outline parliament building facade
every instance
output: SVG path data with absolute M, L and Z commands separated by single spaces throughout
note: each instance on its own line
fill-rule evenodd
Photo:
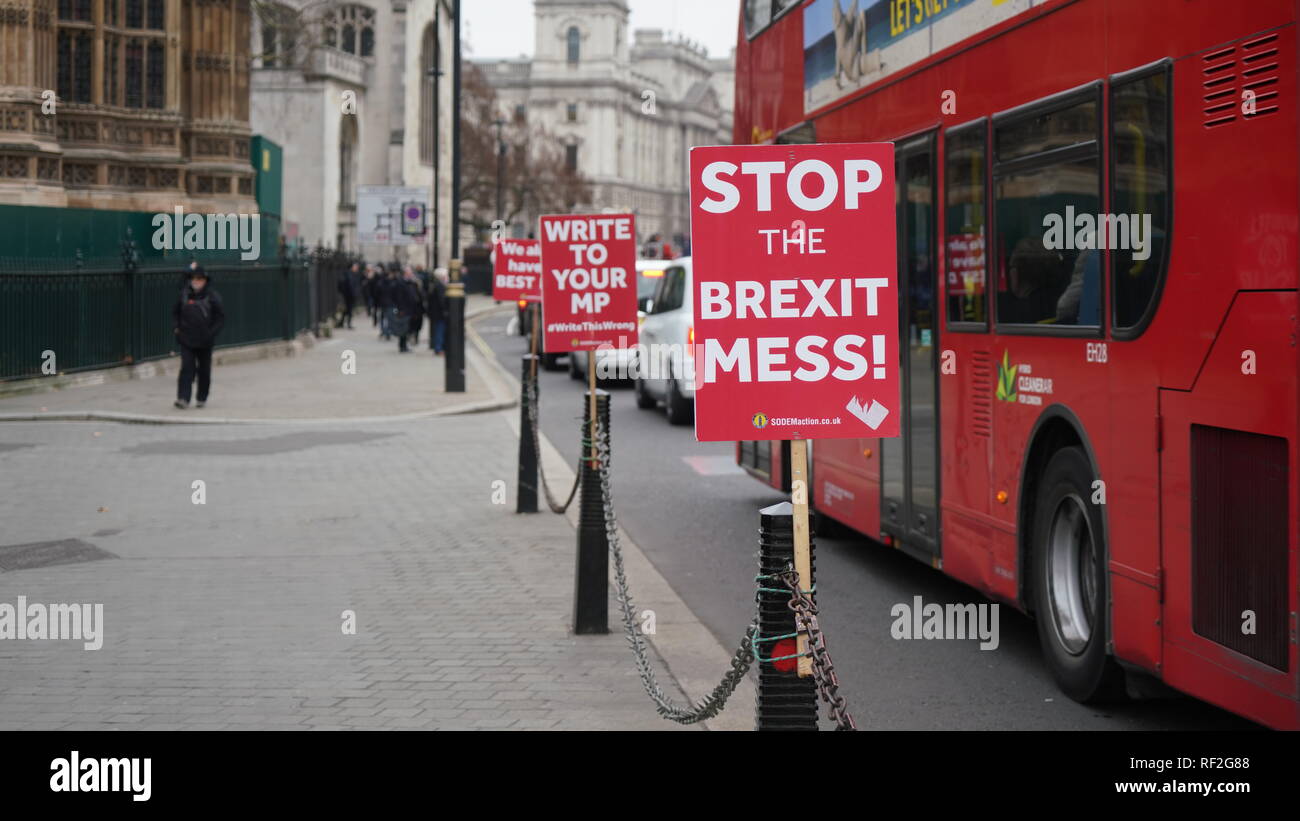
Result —
M 254 210 L 254 174 L 250 159 L 249 94 L 251 10 L 249 0 L 0 0 L 0 200 L 1 204 L 144 211 L 169 211 L 178 205 L 193 211 L 248 212 Z

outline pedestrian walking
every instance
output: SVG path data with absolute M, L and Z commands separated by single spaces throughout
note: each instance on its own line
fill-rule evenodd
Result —
M 356 297 L 354 280 L 359 275 L 360 267 L 359 263 L 353 263 L 348 270 L 341 273 L 338 280 L 337 289 L 343 302 L 343 311 L 335 325 L 340 328 L 352 328 L 352 316 Z
M 372 327 L 377 327 L 379 323 L 379 313 L 377 305 L 377 279 L 373 265 L 367 265 L 362 290 L 363 297 L 366 303 L 367 313 L 372 319 Z
M 409 280 L 415 289 L 418 297 L 418 306 L 411 318 L 410 336 L 412 345 L 419 346 L 419 336 L 423 326 L 426 296 L 427 290 L 425 284 L 417 273 L 408 265 L 405 269 Z
M 444 350 L 445 343 L 447 308 L 446 299 L 445 269 L 437 269 L 429 279 L 429 288 L 426 300 L 426 310 L 430 323 L 430 332 L 429 337 L 430 349 L 434 351 L 435 355 L 441 355 Z
M 392 325 L 393 314 L 395 309 L 393 301 L 395 286 L 395 274 L 391 269 L 379 275 L 376 289 L 380 315 L 380 339 L 389 340 L 394 335 Z
M 177 398 L 173 405 L 180 410 L 189 407 L 193 382 L 197 378 L 196 407 L 204 407 L 210 393 L 212 353 L 216 338 L 224 326 L 225 316 L 220 296 L 211 286 L 209 277 L 201 266 L 194 264 L 191 268 L 189 281 L 173 308 L 174 335 L 180 347 L 182 365 L 178 380 Z
M 397 280 L 393 289 L 393 334 L 399 337 L 399 352 L 410 352 L 408 345 L 408 338 L 414 317 L 423 310 L 413 271 L 408 266 L 401 280 Z

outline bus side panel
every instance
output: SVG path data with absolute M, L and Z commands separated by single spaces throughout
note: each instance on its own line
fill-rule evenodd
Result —
M 1102 374 L 1108 383 L 1108 428 L 1087 432 L 1106 471 L 1102 475 L 1111 593 L 1111 639 L 1115 656 L 1154 673 L 1160 666 L 1159 589 L 1159 518 L 1158 383 L 1159 361 L 1169 342 L 1149 333 L 1132 341 L 1113 340 L 1094 350 L 1092 361 L 1079 360 L 1079 366 Z M 1177 276 L 1175 268 L 1166 277 Z
M 1207 33 L 1212 32 L 1215 42 L 1227 42 L 1294 21 L 1296 17 L 1296 0 L 1253 0 L 1243 3 L 1224 3 L 1211 0 L 1108 0 L 1106 11 L 1106 25 L 1109 32 L 1140 32 L 1140 36 L 1111 36 L 1107 42 L 1109 73 L 1120 72 L 1174 55 L 1181 55 L 1206 48 Z
M 816 440 L 813 450 L 814 506 L 818 512 L 873 538 L 878 538 L 880 534 L 879 448 L 877 439 L 854 439 L 832 440 Z
M 940 446 L 943 456 L 940 466 L 942 525 L 941 550 L 944 571 L 975 587 L 1015 603 L 1016 599 L 1017 563 L 1012 528 L 997 526 L 990 514 L 994 503 L 990 480 L 992 468 L 992 422 L 997 366 L 988 334 L 949 333 L 942 337 L 944 350 L 953 352 L 953 372 L 940 372 Z M 947 300 L 940 300 L 942 311 L 946 314 Z M 939 282 L 946 281 L 941 270 Z M 995 553 L 994 545 L 1002 545 Z
M 1295 344 L 1297 300 L 1295 292 L 1239 293 L 1192 392 L 1161 391 L 1164 447 L 1162 457 L 1164 596 L 1164 680 L 1173 687 L 1276 727 L 1297 728 L 1297 662 L 1294 620 L 1297 609 L 1296 385 L 1297 363 Z M 1255 352 L 1254 373 L 1247 368 L 1242 351 Z
M 770 143 L 782 131 L 803 121 L 803 92 L 804 62 L 802 10 L 795 10 L 779 20 L 752 40 L 747 40 L 742 18 L 739 29 L 736 56 L 736 92 L 733 137 L 736 144 Z
M 1174 67 L 1174 184 L 1173 247 L 1160 308 L 1144 336 L 1163 341 L 1159 354 L 1161 388 L 1189 391 L 1206 357 L 1205 345 L 1224 318 L 1237 291 L 1244 289 L 1289 289 L 1297 287 L 1296 225 L 1297 193 L 1296 137 L 1296 29 L 1291 27 L 1278 32 L 1278 100 L 1281 110 L 1251 118 L 1240 117 L 1240 101 L 1233 121 L 1206 128 L 1204 56 L 1196 55 L 1178 60 Z M 1244 55 L 1241 42 L 1232 47 L 1238 60 Z

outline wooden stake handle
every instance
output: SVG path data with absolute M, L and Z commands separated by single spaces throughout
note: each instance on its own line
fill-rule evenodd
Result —
M 593 468 L 597 466 L 598 453 L 596 439 L 597 413 L 595 361 L 594 351 L 587 350 L 587 364 L 589 388 L 589 405 L 590 427 L 589 435 L 590 443 L 590 458 Z
M 807 460 L 807 440 L 791 440 L 791 465 L 794 551 L 794 564 L 800 589 L 805 592 L 811 589 L 811 558 L 809 516 L 809 491 Z M 812 660 L 807 656 L 808 640 L 806 633 L 800 632 L 797 638 L 798 664 L 798 676 L 805 677 L 812 675 Z

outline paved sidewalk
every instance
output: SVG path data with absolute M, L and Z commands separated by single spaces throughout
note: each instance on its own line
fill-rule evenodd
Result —
M 0 640 L 0 729 L 322 729 L 331 728 L 518 729 L 683 729 L 658 717 L 640 685 L 611 594 L 609 636 L 571 635 L 576 504 L 569 516 L 514 514 L 519 385 L 469 335 L 466 394 L 443 394 L 442 361 L 424 349 L 403 356 L 362 322 L 296 357 L 215 368 L 212 401 L 206 410 L 171 410 L 174 377 L 163 376 L 0 399 L 0 522 L 0 605 L 103 604 L 103 648 L 87 651 L 80 640 Z M 659 614 L 652 646 L 661 685 L 678 701 L 698 700 L 717 682 L 729 656 L 630 539 L 624 539 L 629 574 L 639 607 Z M 712 729 L 752 727 L 753 689 L 747 681 Z M 571 469 L 543 436 L 543 461 L 554 484 L 568 486 Z M 356 374 L 342 374 L 342 353 L 356 352 Z M 343 630 L 350 611 L 356 634 Z M 479 299 L 475 314 L 494 306 Z M 194 503 L 200 481 L 205 503 Z
M 206 409 L 175 410 L 176 378 L 174 370 L 151 378 L 117 381 L 0 398 L 0 421 L 19 419 L 70 418 L 177 423 L 222 423 L 258 420 L 351 419 L 417 417 L 482 410 L 512 405 L 516 397 L 474 345 L 467 344 L 465 393 L 445 393 L 445 357 L 435 357 L 428 348 L 428 322 L 413 353 L 399 354 L 396 340 L 383 342 L 362 309 L 357 311 L 353 330 L 335 329 L 331 338 L 321 339 L 297 356 L 214 366 L 211 392 Z M 474 294 L 466 305 L 468 316 L 495 309 L 492 299 Z M 343 372 L 350 353 L 355 355 L 355 373 Z
M 101 650 L 84 650 L 80 641 L 0 640 L 0 729 L 314 729 L 337 728 L 538 729 L 676 729 L 656 715 L 640 686 L 622 635 L 572 637 L 570 632 L 575 534 L 565 517 L 513 513 L 516 440 L 505 412 L 417 420 L 306 426 L 299 424 L 177 427 L 86 423 L 11 422 L 0 426 L 0 517 L 6 524 L 0 547 L 0 603 L 103 603 L 105 638 Z M 46 550 L 71 562 L 14 569 L 16 544 L 75 540 Z M 205 482 L 206 505 L 192 504 L 194 481 Z M 347 610 L 355 611 L 357 635 L 343 634 Z M 509 489 L 507 505 L 492 497 L 499 480 Z

